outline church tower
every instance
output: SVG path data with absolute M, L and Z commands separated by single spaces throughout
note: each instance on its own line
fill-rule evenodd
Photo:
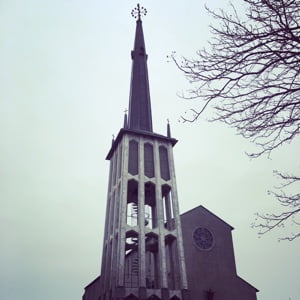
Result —
M 234 257 L 232 234 L 233 227 L 201 205 L 183 214 L 179 214 L 178 200 L 173 155 L 173 148 L 177 140 L 171 137 L 170 127 L 168 123 L 166 136 L 153 132 L 146 51 L 141 16 L 146 14 L 146 10 L 138 5 L 132 12 L 132 16 L 136 18 L 136 29 L 133 49 L 131 53 L 132 65 L 129 102 L 129 112 L 125 114 L 123 127 L 113 141 L 106 158 L 110 162 L 110 166 L 102 257 L 101 274 L 85 287 L 83 300 L 239 300 L 256 300 L 257 289 L 238 276 Z
M 147 62 L 147 57 L 144 39 L 141 16 L 146 14 L 146 9 L 138 5 L 132 12 L 132 16 L 136 18 L 136 26 L 134 48 L 131 53 L 132 65 L 128 117 L 125 113 L 123 126 L 114 140 L 106 158 L 110 163 L 110 167 L 103 247 L 101 274 L 99 278 L 99 292 L 101 300 L 134 299 L 154 299 L 171 300 L 188 299 L 188 290 L 178 200 L 173 155 L 173 147 L 178 141 L 171 137 L 169 123 L 167 127 L 167 136 L 153 133 Z

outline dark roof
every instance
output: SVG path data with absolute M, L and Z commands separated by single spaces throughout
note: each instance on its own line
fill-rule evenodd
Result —
M 254 289 L 255 289 L 256 292 L 259 292 L 259 290 L 245 280 L 239 276 L 237 274 L 237 278 L 238 278 L 245 283 Z
M 128 124 L 128 128 L 135 130 L 143 130 L 147 131 L 152 132 L 152 121 L 151 108 L 150 95 L 148 75 L 147 60 L 147 56 L 145 46 L 142 24 L 142 22 L 139 18 L 136 23 L 136 30 L 135 35 L 134 48 L 131 53 L 132 63 L 132 67 L 130 89 L 129 107 Z
M 188 211 L 181 214 L 181 216 L 187 215 L 193 211 L 201 209 L 204 210 L 213 216 L 221 221 L 228 226 L 232 230 L 235 228 L 233 227 L 229 224 L 219 217 L 203 206 L 201 205 L 198 206 Z
M 86 289 L 95 283 L 96 281 L 100 280 L 101 276 L 100 274 L 98 277 L 97 277 L 84 288 L 85 289 Z

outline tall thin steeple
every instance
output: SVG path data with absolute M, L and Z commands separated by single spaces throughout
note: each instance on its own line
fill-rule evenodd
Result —
M 138 5 L 131 13 L 137 19 L 134 46 L 132 53 L 132 69 L 128 119 L 125 111 L 124 124 L 115 138 L 106 158 L 110 161 L 110 173 L 109 178 L 101 270 L 101 277 L 89 286 L 89 290 L 96 288 L 90 298 L 86 293 L 84 300 L 147 300 L 151 299 L 168 300 L 188 300 L 188 292 L 178 200 L 173 155 L 173 147 L 178 141 L 171 137 L 170 133 L 166 136 L 153 133 L 147 65 L 147 58 L 142 27 L 141 15 L 147 11 Z
M 142 24 L 141 15 L 143 14 L 145 15 L 147 11 L 142 6 L 141 8 L 138 3 L 137 7 L 132 12 L 132 16 L 137 19 L 136 24 L 136 28 L 134 44 L 134 48 L 131 53 L 132 63 L 131 81 L 130 86 L 129 109 L 128 124 L 129 129 L 136 130 L 141 130 L 145 131 L 152 132 L 152 121 L 150 97 L 148 73 L 147 62 L 147 56 L 145 46 Z

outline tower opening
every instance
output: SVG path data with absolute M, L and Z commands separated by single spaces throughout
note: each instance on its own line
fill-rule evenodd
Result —
M 125 255 L 125 266 L 124 283 L 125 287 L 138 287 L 139 279 L 139 267 L 138 250 L 139 238 L 137 233 L 133 231 L 130 231 L 126 233 Z
M 167 270 L 168 284 L 169 288 L 175 290 L 180 288 L 180 273 L 178 261 L 178 253 L 177 240 L 174 236 L 170 235 L 167 235 L 165 239 L 165 250 L 166 254 Z
M 135 296 L 131 294 L 131 295 L 128 296 L 124 299 L 127 300 L 137 300 L 139 299 Z
M 151 295 L 147 300 L 160 300 L 160 298 L 159 297 L 155 295 Z
M 118 157 L 117 172 L 117 178 L 119 179 L 121 176 L 121 171 L 122 155 L 122 144 L 121 142 L 118 148 L 118 155 L 119 159 Z
M 145 245 L 146 247 L 146 287 L 152 289 L 160 288 L 159 287 L 159 280 L 160 276 L 159 267 L 158 246 L 158 237 L 156 234 L 150 233 L 146 235 Z
M 170 180 L 170 173 L 169 164 L 168 151 L 166 147 L 162 146 L 160 146 L 159 149 L 160 168 L 161 178 L 163 178 L 165 180 Z
M 144 146 L 144 172 L 147 177 L 152 178 L 154 177 L 154 163 L 153 146 L 149 143 L 145 143 Z
M 169 185 L 163 185 L 162 188 L 162 194 L 163 206 L 164 220 L 165 228 L 169 230 L 173 230 L 175 228 L 175 224 L 173 206 L 173 201 L 172 197 L 171 188 Z
M 137 226 L 138 224 L 138 183 L 137 181 L 132 179 L 128 181 L 127 192 L 127 214 L 126 212 L 127 218 L 127 224 L 131 226 Z
M 138 142 L 134 140 L 130 140 L 129 143 L 129 148 L 128 167 L 128 172 L 132 175 L 137 175 L 138 173 L 138 166 L 139 168 L 138 161 L 139 158 L 138 153 Z
M 156 227 L 157 225 L 156 208 L 155 189 L 155 185 L 151 182 L 146 182 L 145 185 L 145 226 L 150 229 L 152 229 Z

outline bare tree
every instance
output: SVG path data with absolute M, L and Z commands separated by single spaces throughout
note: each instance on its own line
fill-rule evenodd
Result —
M 259 234 L 261 235 L 266 233 L 275 228 L 280 227 L 286 227 L 286 225 L 291 225 L 288 227 L 292 228 L 292 225 L 300 225 L 300 221 L 296 219 L 300 210 L 300 193 L 288 193 L 285 189 L 299 183 L 300 183 L 300 178 L 293 175 L 288 174 L 284 174 L 277 171 L 273 172 L 283 181 L 277 188 L 278 192 L 270 191 L 269 190 L 269 194 L 275 197 L 278 201 L 282 208 L 283 206 L 285 210 L 278 213 L 269 213 L 261 214 L 257 213 L 256 223 L 253 223 L 252 226 L 260 229 Z M 287 240 L 291 241 L 295 239 L 300 236 L 300 232 L 295 232 L 292 230 L 289 235 L 279 238 L 279 240 Z
M 213 37 L 207 49 L 198 50 L 196 58 L 183 58 L 178 60 L 174 52 L 171 57 L 177 66 L 185 75 L 191 84 L 191 89 L 181 97 L 191 99 L 198 98 L 202 99 L 199 109 L 192 109 L 190 117 L 182 116 L 184 122 L 194 122 L 208 106 L 213 106 L 216 113 L 212 120 L 222 121 L 237 129 L 238 134 L 249 139 L 259 146 L 259 152 L 248 154 L 252 157 L 258 157 L 264 154 L 270 155 L 272 151 L 281 145 L 291 142 L 300 132 L 300 0 L 243 0 L 247 7 L 245 16 L 240 17 L 232 4 L 232 10 L 230 14 L 222 10 L 213 11 L 206 7 L 207 11 L 216 21 L 217 26 L 210 26 Z M 298 207 L 293 214 L 273 215 L 260 215 L 266 222 L 267 230 L 276 227 L 298 212 L 300 208 L 299 195 L 295 195 L 299 197 L 292 203 Z M 294 198 L 273 192 L 273 194 L 283 206 L 289 205 Z M 299 177 L 277 173 L 286 183 L 293 179 L 300 181 Z

